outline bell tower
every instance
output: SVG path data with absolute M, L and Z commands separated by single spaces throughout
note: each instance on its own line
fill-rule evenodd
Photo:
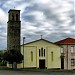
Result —
M 7 31 L 7 50 L 15 49 L 16 50 L 20 50 L 20 35 L 21 27 L 20 14 L 20 10 L 10 9 L 8 13 L 8 20 L 7 24 L 8 22 Z

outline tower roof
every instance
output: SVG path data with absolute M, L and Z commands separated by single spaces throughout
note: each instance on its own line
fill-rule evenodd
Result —
M 9 13 L 11 11 L 19 11 L 21 10 L 11 9 L 7 12 Z
M 55 44 L 75 44 L 75 39 L 73 38 L 68 38 L 55 42 Z

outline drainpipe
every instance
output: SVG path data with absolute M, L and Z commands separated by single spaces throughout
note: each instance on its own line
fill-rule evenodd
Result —
M 68 68 L 68 43 L 67 45 L 67 70 Z

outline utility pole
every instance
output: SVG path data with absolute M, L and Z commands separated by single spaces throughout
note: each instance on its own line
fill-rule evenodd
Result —
M 25 37 L 23 37 L 23 69 L 24 67 L 24 45 Z

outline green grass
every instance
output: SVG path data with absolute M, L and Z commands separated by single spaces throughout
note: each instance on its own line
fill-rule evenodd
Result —
M 0 66 L 0 70 L 9 69 L 5 66 Z

